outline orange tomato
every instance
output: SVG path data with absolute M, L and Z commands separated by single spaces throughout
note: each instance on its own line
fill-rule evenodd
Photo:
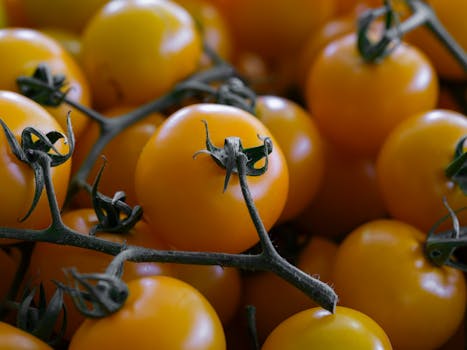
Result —
M 467 206 L 467 198 L 456 184 L 444 174 L 444 170 L 453 159 L 455 147 L 460 139 L 467 134 L 467 118 L 463 115 L 449 110 L 434 110 L 428 112 L 415 115 L 397 126 L 386 140 L 378 156 L 376 169 L 378 182 L 383 201 L 389 213 L 393 217 L 411 224 L 426 232 L 430 230 L 434 224 L 448 213 L 443 203 L 443 196 L 454 210 Z M 467 214 L 464 210 L 457 214 L 462 224 L 467 218 Z M 452 224 L 448 219 L 440 228 L 450 228 Z
M 207 45 L 222 58 L 228 61 L 231 57 L 233 51 L 231 34 L 227 23 L 224 17 L 218 9 L 211 3 L 207 0 L 176 0 L 174 1 L 187 10 L 199 25 L 201 33 L 206 45 Z M 203 57 L 203 63 L 208 63 L 207 57 Z
M 347 236 L 338 249 L 335 259 L 332 280 L 341 305 L 359 310 L 375 320 L 385 331 L 395 349 L 435 349 L 443 344 L 455 333 L 463 318 L 466 302 L 466 287 L 463 272 L 450 267 L 437 267 L 428 260 L 424 253 L 425 234 L 409 224 L 394 220 L 375 220 L 360 226 Z
M 39 339 L 28 333 L 20 329 L 8 324 L 4 322 L 0 322 L 0 350 L 9 350 L 13 349 L 18 350 L 52 350 L 52 348 L 48 345 Z
M 276 326 L 289 317 L 298 312 L 317 305 L 308 296 L 286 281 L 271 272 L 261 272 L 247 275 L 244 281 L 244 286 L 243 305 L 253 305 L 256 309 L 256 324 L 258 336 L 263 341 Z M 299 255 L 297 265 L 300 269 L 309 274 L 315 276 L 319 276 L 320 280 L 327 282 L 331 282 L 332 263 L 337 249 L 337 245 L 329 240 L 319 237 L 314 236 Z
M 22 6 L 27 17 L 34 27 L 53 27 L 68 30 L 80 34 L 87 23 L 98 10 L 110 0 L 82 0 L 78 1 L 72 0 L 62 0 L 58 1 L 50 0 L 22 0 Z
M 286 204 L 279 220 L 284 221 L 290 220 L 298 216 L 313 199 L 320 186 L 323 173 L 324 159 L 321 137 L 312 118 L 306 110 L 290 100 L 276 96 L 259 96 L 256 101 L 256 114 L 259 120 L 263 122 L 275 137 L 285 157 L 289 173 L 289 190 Z
M 240 51 L 248 51 L 256 53 L 270 61 L 280 61 L 283 57 L 292 56 L 298 51 L 306 38 L 334 14 L 334 0 L 318 0 L 312 1 L 292 0 L 285 3 L 281 0 L 216 0 L 216 4 L 224 15 L 230 25 L 236 49 Z
M 329 43 L 316 59 L 310 71 L 307 82 L 306 101 L 315 119 L 317 126 L 324 136 L 340 147 L 356 154 L 374 156 L 378 151 L 385 138 L 398 123 L 416 113 L 434 108 L 438 95 L 438 84 L 436 75 L 428 59 L 416 48 L 402 43 L 380 62 L 374 63 L 366 63 L 357 52 L 356 37 L 353 33 Z
M 234 316 L 240 304 L 242 288 L 242 283 L 239 270 L 233 268 L 214 265 L 207 266 L 199 265 L 195 265 L 175 264 L 174 269 L 173 276 L 193 286 L 204 295 L 216 311 L 223 325 L 226 325 Z
M 323 180 L 317 194 L 313 200 L 296 220 L 299 226 L 308 232 L 322 236 L 333 238 L 342 237 L 361 224 L 370 220 L 387 216 L 386 209 L 381 197 L 376 176 L 375 161 L 367 157 L 358 157 L 336 147 L 328 142 L 324 142 L 324 171 Z
M 207 154 L 201 155 L 193 159 L 195 153 L 206 148 L 206 132 L 202 120 L 206 121 L 209 128 L 212 144 L 222 148 L 226 137 L 239 136 L 244 148 L 259 146 L 263 144 L 258 135 L 271 138 L 273 145 L 273 152 L 268 156 L 269 161 L 267 171 L 260 176 L 249 176 L 247 179 L 252 198 L 266 228 L 270 229 L 280 216 L 287 198 L 288 184 L 288 172 L 286 162 L 279 145 L 266 127 L 252 115 L 238 108 L 216 104 L 194 104 L 179 110 L 167 118 L 145 145 L 136 166 L 135 185 L 137 197 L 144 210 L 144 215 L 148 222 L 168 243 L 181 250 L 212 251 L 231 253 L 239 253 L 249 248 L 258 242 L 259 238 L 244 201 L 237 175 L 233 174 L 226 190 L 223 192 L 226 170 L 221 167 Z
M 321 308 L 314 308 L 303 311 L 292 316 L 280 324 L 269 336 L 266 340 L 261 349 L 264 350 L 281 350 L 324 349 L 331 350 L 348 349 L 371 350 L 377 349 L 386 350 L 391 350 L 392 346 L 384 330 L 376 322 L 366 315 L 356 310 L 344 307 L 338 306 L 333 314 Z
M 118 104 L 137 105 L 158 97 L 167 92 L 179 81 L 195 71 L 201 56 L 201 40 L 192 18 L 184 8 L 172 1 L 158 0 L 142 0 L 128 1 L 118 0 L 110 2 L 100 9 L 85 28 L 82 41 L 82 66 L 89 80 L 95 106 L 100 109 L 110 108 Z
M 196 289 L 182 281 L 166 276 L 155 276 L 135 280 L 128 283 L 129 295 L 122 309 L 108 317 L 97 319 L 88 319 L 75 334 L 70 344 L 69 350 L 99 350 L 108 347 L 116 350 L 134 348 L 139 350 L 166 349 L 209 350 L 225 350 L 225 338 L 221 323 L 212 307 L 207 301 Z
M 139 156 L 145 144 L 152 135 L 163 120 L 163 116 L 157 113 L 153 113 L 137 123 L 127 128 L 120 133 L 106 145 L 102 152 L 106 160 L 106 166 L 102 174 L 98 190 L 111 198 L 116 191 L 124 191 L 126 195 L 126 202 L 132 205 L 138 205 L 134 187 L 134 171 Z M 99 136 L 99 128 L 97 123 L 91 122 L 87 128 L 87 132 L 82 135 L 77 142 L 76 152 L 73 155 L 72 173 L 76 173 Z M 91 202 L 90 195 L 83 190 L 75 199 L 74 204 L 80 207 L 91 207 Z M 102 113 L 110 118 L 130 112 L 133 108 L 126 106 L 115 107 Z M 98 160 L 94 165 L 89 174 L 88 179 L 89 184 L 93 182 L 103 162 Z

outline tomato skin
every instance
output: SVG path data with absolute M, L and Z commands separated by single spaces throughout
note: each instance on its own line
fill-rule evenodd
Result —
M 219 10 L 207 0 L 175 0 L 175 2 L 185 8 L 201 26 L 201 30 L 202 36 L 208 46 L 221 57 L 229 62 L 233 49 L 233 45 L 230 30 L 225 19 Z M 203 64 L 208 60 L 207 57 L 203 57 Z
M 311 298 L 289 283 L 272 272 L 261 272 L 248 275 L 244 278 L 244 282 L 243 305 L 253 305 L 256 309 L 256 326 L 259 339 L 262 341 L 269 335 L 271 331 L 283 321 L 294 314 L 309 308 L 317 306 L 311 299 Z M 333 261 L 337 249 L 337 245 L 331 241 L 325 238 L 314 236 L 299 255 L 297 266 L 303 271 L 314 276 L 319 276 L 320 280 L 327 282 L 331 282 L 331 277 Z
M 47 64 L 53 74 L 64 74 L 71 89 L 67 95 L 69 99 L 82 104 L 86 106 L 90 106 L 90 93 L 88 83 L 81 69 L 71 56 L 62 48 L 60 44 L 50 37 L 36 30 L 19 28 L 6 28 L 0 30 L 0 65 L 2 68 L 2 73 L 0 77 L 0 89 L 19 92 L 16 82 L 16 78 L 22 75 L 28 76 L 32 74 L 38 64 L 43 63 Z M 57 107 L 45 107 L 57 120 L 65 131 L 66 129 L 66 120 L 68 112 L 71 110 L 71 118 L 74 132 L 77 137 L 83 129 L 87 121 L 87 117 L 75 109 L 64 104 Z
M 275 96 L 259 96 L 256 102 L 256 112 L 258 119 L 264 123 L 275 137 L 286 159 L 289 175 L 289 189 L 287 201 L 279 221 L 286 221 L 295 217 L 311 202 L 319 188 L 323 174 L 324 158 L 320 135 L 311 116 L 302 107 L 288 99 Z
M 137 201 L 134 186 L 134 171 L 139 156 L 143 147 L 164 119 L 162 115 L 158 113 L 153 113 L 142 120 L 132 125 L 124 130 L 111 140 L 105 147 L 102 152 L 102 156 L 106 158 L 106 164 L 99 185 L 99 191 L 107 196 L 112 197 L 116 191 L 124 191 L 126 195 L 126 202 L 132 206 L 138 204 Z M 86 132 L 78 139 L 76 150 L 73 155 L 72 174 L 76 173 L 98 138 L 99 134 L 99 129 L 98 124 L 94 122 L 90 122 Z M 77 196 L 74 200 L 74 204 L 80 207 L 91 207 L 90 195 L 83 190 Z M 128 106 L 118 106 L 102 113 L 109 118 L 130 112 L 132 108 Z M 92 184 L 98 172 L 102 165 L 102 161 L 97 160 L 91 170 L 88 176 L 88 182 Z
M 314 234 L 330 238 L 341 238 L 358 226 L 367 221 L 387 216 L 387 210 L 382 200 L 376 176 L 375 161 L 369 157 L 356 156 L 340 149 L 328 142 L 324 142 L 324 173 L 321 185 L 314 199 L 300 215 L 296 220 L 299 226 L 305 230 Z
M 333 314 L 321 308 L 317 307 L 303 311 L 294 315 L 283 322 L 272 332 L 266 340 L 261 349 L 264 350 L 282 350 L 323 349 L 334 350 L 347 349 L 372 350 L 376 349 L 387 350 L 392 349 L 390 341 L 382 328 L 374 321 L 371 318 L 360 312 L 346 307 L 337 306 L 335 313 Z
M 356 309 L 370 316 L 384 328 L 395 349 L 436 349 L 453 335 L 462 321 L 466 302 L 466 293 L 465 278 L 461 271 L 448 267 L 438 267 L 430 263 L 424 255 L 424 233 L 412 226 L 403 222 L 394 220 L 375 220 L 362 225 L 351 233 L 341 244 L 336 255 L 332 280 L 341 305 Z
M 137 197 L 144 210 L 144 215 L 148 222 L 161 236 L 167 242 L 180 250 L 215 251 L 238 253 L 254 245 L 259 239 L 244 202 L 237 175 L 233 174 L 225 193 L 223 187 L 226 172 L 209 155 L 200 154 L 193 160 L 195 152 L 205 149 L 205 128 L 201 120 L 207 121 L 212 143 L 218 147 L 223 147 L 225 138 L 231 136 L 240 137 L 244 148 L 255 147 L 262 144 L 257 135 L 272 137 L 273 151 L 269 156 L 269 167 L 264 175 L 247 178 L 250 191 L 266 229 L 271 228 L 280 215 L 287 199 L 288 183 L 288 172 L 286 162 L 278 144 L 263 124 L 249 113 L 234 107 L 212 104 L 196 104 L 181 109 L 167 118 L 148 141 L 142 152 L 137 164 L 135 176 Z
M 354 15 L 347 15 L 345 16 L 335 17 L 327 21 L 317 30 L 312 33 L 307 39 L 302 47 L 299 57 L 299 60 L 297 70 L 297 80 L 304 91 L 306 84 L 306 80 L 309 74 L 308 73 L 314 61 L 324 47 L 332 41 L 356 30 L 356 19 Z
M 444 170 L 453 159 L 456 144 L 467 132 L 467 121 L 464 115 L 449 110 L 433 110 L 428 112 L 415 115 L 397 126 L 386 140 L 378 156 L 376 172 L 382 198 L 388 211 L 393 217 L 416 226 L 427 233 L 434 224 L 448 213 L 443 204 L 443 196 L 452 208 L 457 209 L 467 205 L 467 198 L 456 184 L 444 175 Z M 465 211 L 460 211 L 458 216 L 462 223 L 467 217 Z M 445 229 L 451 227 L 451 223 L 448 219 L 439 229 Z
M 144 350 L 157 348 L 161 349 L 212 350 L 225 350 L 225 339 L 222 326 L 213 308 L 197 290 L 182 281 L 166 276 L 155 276 L 139 279 L 128 283 L 129 296 L 121 310 L 114 314 L 104 318 L 94 320 L 89 318 L 75 334 L 70 344 L 70 350 L 84 349 L 95 350 L 109 347 L 116 350 L 133 348 Z
M 257 53 L 268 60 L 277 61 L 288 55 L 293 56 L 308 35 L 316 29 L 332 16 L 334 9 L 334 0 L 317 0 L 313 1 L 291 0 L 285 5 L 282 0 L 217 0 L 213 1 L 220 9 L 229 23 L 237 51 L 247 51 Z
M 2 185 L 0 191 L 0 197 L 6 204 L 0 214 L 0 226 L 22 228 L 46 228 L 51 222 L 50 209 L 45 191 L 43 192 L 35 209 L 25 221 L 19 223 L 18 219 L 23 217 L 27 212 L 33 200 L 35 185 L 33 170 L 26 164 L 17 159 L 13 154 L 2 129 L 0 133 L 0 176 L 2 180 Z M 19 141 L 23 129 L 27 127 L 33 127 L 44 133 L 52 131 L 58 131 L 64 134 L 63 130 L 55 119 L 42 107 L 28 98 L 11 91 L 0 91 L 0 114 L 2 119 Z M 70 160 L 60 165 L 51 169 L 52 178 L 59 207 L 63 204 L 67 189 L 71 165 Z M 64 155 L 68 152 L 68 146 L 61 140 L 56 143 L 57 150 Z
M 78 2 L 73 0 L 62 0 L 58 2 L 51 0 L 22 0 L 23 11 L 28 19 L 34 27 L 51 27 L 68 30 L 80 35 L 85 25 L 99 8 L 110 0 L 82 0 Z
M 422 27 L 409 32 L 407 36 L 407 40 L 417 46 L 426 53 L 432 62 L 440 76 L 447 79 L 465 81 L 467 78 L 467 74 L 460 64 L 448 50 L 444 46 L 431 32 L 428 28 Z M 462 0 L 428 0 L 427 2 L 433 9 L 444 27 L 452 36 L 465 52 L 467 48 L 467 25 L 464 14 L 467 12 L 467 3 Z
M 0 322 L 0 350 L 13 350 L 11 349 L 20 350 L 52 350 L 52 348 L 45 343 L 39 339 L 28 333 L 5 322 Z
M 375 156 L 386 136 L 398 123 L 414 114 L 434 108 L 438 95 L 438 84 L 436 75 L 428 59 L 418 49 L 402 43 L 387 57 L 379 63 L 370 64 L 363 61 L 357 50 L 355 33 L 330 42 L 318 56 L 310 70 L 307 82 L 306 101 L 314 117 L 318 127 L 325 137 L 343 149 L 360 155 Z
M 240 300 L 242 292 L 242 282 L 239 270 L 233 268 L 214 265 L 196 265 L 174 264 L 173 269 L 173 276 L 193 286 L 203 294 L 213 307 L 218 315 L 223 325 L 228 324 L 235 314 L 240 304 Z
M 201 53 L 201 40 L 192 18 L 186 10 L 172 1 L 158 0 L 144 0 L 126 1 L 118 0 L 109 3 L 100 9 L 86 27 L 83 34 L 82 47 L 82 65 L 91 85 L 93 101 L 98 109 L 105 109 L 120 104 L 140 105 L 169 91 L 175 83 L 194 72 L 197 67 Z
M 31 260 L 29 274 L 34 278 L 43 281 L 46 294 L 51 296 L 56 287 L 52 280 L 67 282 L 62 268 L 76 267 L 79 273 L 104 272 L 111 260 L 112 256 L 92 250 L 70 246 L 64 246 L 42 242 L 36 244 Z M 149 227 L 144 221 L 140 221 L 128 234 L 96 233 L 97 237 L 110 241 L 121 243 L 125 242 L 129 245 L 137 245 L 157 249 L 169 249 L 166 243 L 161 240 Z M 161 274 L 168 275 L 173 273 L 172 264 L 154 263 L 137 263 L 127 262 L 124 266 L 123 280 L 128 281 L 143 277 Z M 87 235 L 92 227 L 98 223 L 96 215 L 93 209 L 86 208 L 67 212 L 62 215 L 63 222 L 72 229 L 80 233 Z M 65 301 L 67 308 L 67 327 L 66 336 L 69 340 L 85 318 L 74 306 L 70 297 L 66 294 Z

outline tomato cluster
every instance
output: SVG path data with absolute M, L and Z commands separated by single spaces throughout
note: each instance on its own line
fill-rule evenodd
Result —
M 463 239 L 467 200 L 458 177 L 448 176 L 447 167 L 465 148 L 460 141 L 467 133 L 467 72 L 463 66 L 427 28 L 416 28 L 400 41 L 393 38 L 387 49 L 373 60 L 364 55 L 363 38 L 375 43 L 389 32 L 393 34 L 404 27 L 388 28 L 391 17 L 374 22 L 364 34 L 356 19 L 381 5 L 403 22 L 420 2 L 365 0 L 82 0 L 0 0 L 0 118 L 5 125 L 0 133 L 0 198 L 3 202 L 0 226 L 29 234 L 58 223 L 76 234 L 75 246 L 65 246 L 59 234 L 41 237 L 24 260 L 15 253 L 25 244 L 19 239 L 0 239 L 1 304 L 0 349 L 50 349 L 37 329 L 31 334 L 12 326 L 15 312 L 9 312 L 19 288 L 31 302 L 30 286 L 41 282 L 38 304 L 62 287 L 68 322 L 58 349 L 247 349 L 253 346 L 266 350 L 299 349 L 464 349 L 463 326 L 467 299 L 465 275 L 453 265 L 462 267 L 463 254 L 452 255 L 447 266 L 433 262 L 425 249 L 433 228 L 451 233 L 450 242 Z M 205 252 L 215 257 L 257 256 L 265 246 L 259 227 L 268 231 L 272 245 L 290 264 L 332 286 L 339 298 L 336 310 L 324 310 L 305 294 L 272 271 L 255 271 L 265 266 L 241 266 L 253 271 L 213 264 L 206 266 L 134 259 L 117 272 L 127 286 L 127 297 L 121 309 L 105 317 L 87 320 L 82 311 L 93 304 L 102 284 L 78 295 L 62 269 L 73 267 L 86 276 L 102 276 L 112 261 L 112 255 L 80 246 L 93 237 L 124 247 L 137 246 L 172 254 Z M 426 0 L 422 5 L 431 7 L 463 51 L 467 49 L 466 0 Z M 46 150 L 51 158 L 66 154 L 74 147 L 71 160 L 53 163 L 49 174 L 40 173 L 33 156 Z M 42 186 L 36 177 L 50 179 L 60 215 L 54 215 L 49 191 L 37 192 Z M 27 314 L 37 320 L 43 316 L 40 305 Z M 126 215 L 140 219 L 135 225 L 127 225 Z M 252 198 L 254 209 L 245 204 L 245 191 Z M 50 324 L 50 333 L 61 333 L 59 324 Z M 214 73 L 228 75 L 228 79 L 212 79 Z M 17 268 L 24 280 L 14 282 Z M 256 209 L 262 223 L 251 219 Z M 21 303 L 17 313 L 24 316 L 25 306 Z M 30 324 L 18 317 L 22 329 Z M 71 124 L 74 138 L 66 132 Z M 248 189 L 241 182 L 245 173 Z

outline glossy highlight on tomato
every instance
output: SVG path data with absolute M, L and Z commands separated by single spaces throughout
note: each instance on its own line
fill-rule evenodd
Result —
M 71 88 L 66 96 L 71 100 L 86 106 L 90 106 L 90 89 L 86 78 L 81 68 L 74 59 L 57 41 L 38 30 L 23 28 L 5 28 L 0 30 L 0 64 L 2 71 L 0 78 L 0 89 L 20 92 L 15 80 L 20 76 L 31 76 L 39 64 L 46 64 L 52 74 L 65 74 L 67 84 L 61 91 Z M 55 107 L 45 107 L 66 131 L 66 119 L 69 111 L 71 111 L 71 119 L 76 138 L 86 125 L 87 117 L 76 109 L 65 104 Z
M 158 97 L 167 92 L 179 81 L 195 71 L 201 55 L 201 40 L 192 18 L 184 8 L 172 1 L 158 0 L 137 0 L 133 1 L 117 0 L 106 4 L 95 14 L 84 30 L 82 42 L 82 66 L 90 83 L 94 103 L 97 108 L 104 109 L 120 104 L 138 105 Z

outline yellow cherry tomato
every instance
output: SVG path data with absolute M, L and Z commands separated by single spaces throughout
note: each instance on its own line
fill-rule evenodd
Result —
M 84 29 L 82 44 L 82 65 L 91 85 L 93 100 L 97 107 L 103 109 L 112 107 L 118 104 L 138 105 L 158 97 L 167 92 L 181 79 L 194 72 L 198 65 L 201 53 L 201 42 L 199 33 L 192 18 L 186 10 L 172 1 L 158 0 L 118 0 L 110 2 L 100 9 Z
M 459 140 L 467 134 L 467 120 L 464 115 L 448 110 L 434 110 L 428 112 L 415 115 L 397 126 L 387 138 L 378 156 L 376 172 L 382 200 L 391 216 L 411 224 L 428 233 L 435 223 L 449 213 L 443 203 L 443 196 L 454 210 L 467 206 L 467 198 L 462 191 L 444 172 L 449 163 L 453 160 L 454 151 Z M 467 211 L 462 211 L 457 214 L 462 224 L 467 218 Z M 449 219 L 439 229 L 445 229 L 453 227 Z
M 369 317 L 358 311 L 349 308 L 338 306 L 334 314 L 319 307 L 314 308 L 303 311 L 292 316 L 283 322 L 269 335 L 261 349 L 264 350 L 297 350 L 312 349 L 341 350 L 348 349 L 371 350 L 391 350 L 392 346 L 383 328 Z
M 407 350 L 422 349 L 435 349 L 443 344 L 455 333 L 463 318 L 466 304 L 466 282 L 462 272 L 450 267 L 437 267 L 424 256 L 424 244 L 425 234 L 413 226 L 397 220 L 375 220 L 362 225 L 349 234 L 339 247 L 334 262 L 334 267 L 332 280 L 341 305 L 356 309 L 366 314 L 383 327 L 395 349 Z
M 100 350 L 104 348 L 110 348 L 116 350 L 126 350 L 131 348 L 142 350 L 162 349 L 167 350 L 175 349 L 198 350 L 225 350 L 225 338 L 221 323 L 213 308 L 197 290 L 185 282 L 166 276 L 154 276 L 128 282 L 129 296 L 122 309 L 110 316 L 95 320 L 87 319 L 74 336 L 70 344 L 69 350 Z
M 309 113 L 297 104 L 288 99 L 275 96 L 259 96 L 256 103 L 256 114 L 259 120 L 263 122 L 275 137 L 286 159 L 289 175 L 289 190 L 286 204 L 279 221 L 284 221 L 292 219 L 302 212 L 307 205 L 312 201 L 319 188 L 323 174 L 324 158 L 321 137 L 315 124 Z

